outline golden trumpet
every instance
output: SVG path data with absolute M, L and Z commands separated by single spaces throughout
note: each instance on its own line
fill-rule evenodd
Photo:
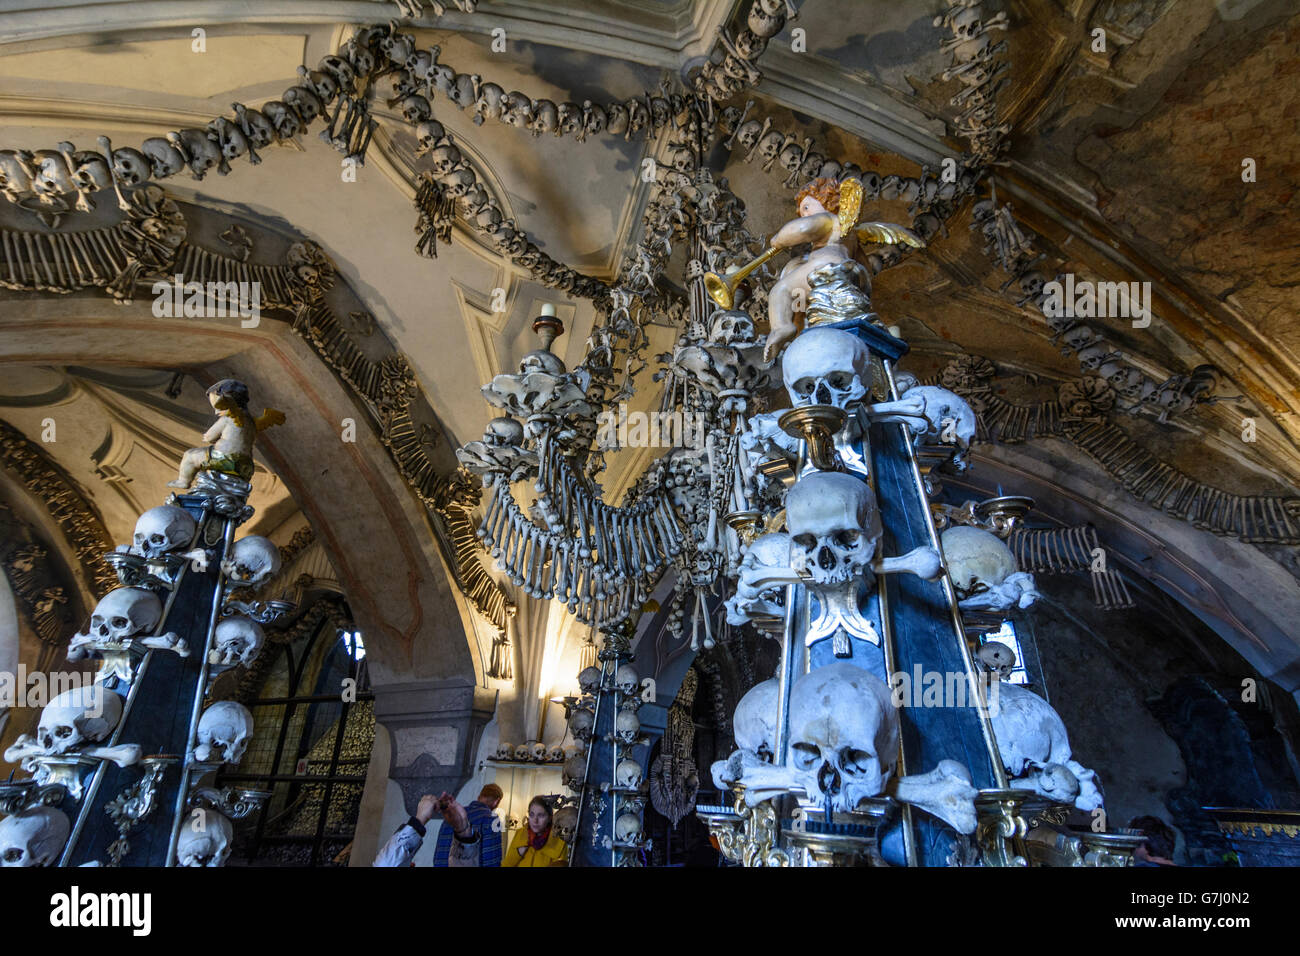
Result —
M 777 247 L 769 247 L 766 251 L 736 271 L 725 278 L 713 272 L 705 273 L 704 280 L 706 291 L 710 298 L 723 309 L 731 309 L 734 304 L 734 293 L 740 282 L 782 250 Z

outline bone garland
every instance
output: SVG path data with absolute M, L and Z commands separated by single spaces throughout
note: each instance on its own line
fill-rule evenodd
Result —
M 1116 571 L 1096 567 L 1094 556 L 1099 547 L 1096 531 L 1091 525 L 1070 528 L 1050 529 L 1015 529 L 1006 542 L 1015 555 L 1018 567 L 1022 572 L 1039 573 L 1063 573 L 1087 570 L 1091 572 L 1095 603 L 1104 610 L 1131 608 L 1135 605 L 1122 576 Z
M 981 164 L 993 161 L 1007 148 L 1004 138 L 1010 128 L 1009 124 L 999 122 L 995 93 L 1005 81 L 997 79 L 1007 66 L 1002 63 L 995 63 L 995 58 L 1007 49 L 1006 40 L 993 45 L 991 31 L 1008 29 L 1007 15 L 1002 12 L 985 19 L 979 0 L 954 0 L 946 12 L 934 18 L 934 26 L 948 26 L 953 36 L 942 43 L 941 50 L 952 55 L 952 66 L 943 75 L 943 79 L 958 78 L 965 88 L 951 99 L 950 104 L 964 108 L 957 118 L 956 129 L 970 140 L 973 158 Z
M 780 33 L 788 19 L 797 16 L 797 9 L 786 0 L 752 0 L 747 17 L 746 26 L 733 40 L 722 26 L 718 28 L 719 37 L 724 53 L 721 63 L 706 63 L 692 83 L 697 92 L 715 102 L 725 101 L 747 88 L 756 86 L 763 76 L 753 64 L 765 49 L 770 39 Z

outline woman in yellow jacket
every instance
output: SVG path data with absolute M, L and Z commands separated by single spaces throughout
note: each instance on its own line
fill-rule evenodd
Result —
M 552 812 L 548 803 L 541 796 L 533 798 L 529 805 L 527 826 L 517 831 L 501 863 L 502 867 L 532 867 L 563 866 L 567 864 L 568 847 L 552 829 Z

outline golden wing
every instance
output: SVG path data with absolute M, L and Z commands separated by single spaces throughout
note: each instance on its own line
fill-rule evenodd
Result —
M 856 230 L 859 243 L 900 244 L 916 248 L 924 248 L 926 244 L 924 240 L 908 228 L 890 223 L 871 221 L 858 224 Z
M 258 432 L 263 431 L 271 427 L 279 425 L 284 423 L 286 419 L 284 413 L 276 409 L 268 408 L 264 410 L 263 414 L 254 420 L 255 427 Z
M 861 209 L 863 193 L 863 188 L 859 180 L 851 178 L 845 180 L 840 184 L 838 213 L 839 231 L 840 236 L 847 236 L 857 222 Z

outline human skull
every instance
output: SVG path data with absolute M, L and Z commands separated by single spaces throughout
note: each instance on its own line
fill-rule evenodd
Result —
M 502 741 L 499 744 L 494 753 L 494 759 L 498 760 L 507 761 L 512 760 L 514 748 L 512 744 Z
M 71 176 L 73 185 L 80 191 L 97 191 L 113 185 L 108 163 L 102 153 L 84 150 L 73 153 L 74 170 Z M 60 148 L 69 144 L 60 144 Z
M 218 144 L 209 134 L 207 130 L 194 128 L 186 128 L 181 130 L 167 133 L 167 138 L 180 152 L 195 179 L 201 180 L 209 170 L 220 165 L 225 158 Z
M 505 94 L 502 88 L 497 84 L 489 82 L 480 85 L 478 95 L 475 102 L 473 122 L 477 125 L 481 125 L 485 119 L 500 119 L 502 115 L 502 102 Z
M 618 741 L 626 745 L 631 745 L 638 739 L 640 731 L 640 721 L 634 710 L 620 710 L 616 718 L 614 735 Z
M 999 585 L 1008 577 L 1018 571 L 1015 557 L 1005 543 L 991 532 L 978 528 L 962 525 L 947 528 L 941 535 L 941 544 L 949 576 L 960 598 L 969 597 Z
M 109 592 L 95 607 L 87 633 L 93 640 L 109 642 L 121 642 L 141 634 L 150 634 L 157 626 L 162 616 L 162 605 L 160 599 L 152 592 L 141 588 L 123 587 Z
M 122 715 L 122 697 L 115 692 L 97 683 L 89 686 L 75 687 L 61 693 L 46 705 L 42 711 L 36 735 L 37 744 L 48 754 L 65 754 L 87 743 L 98 743 L 108 739 Z
M 558 110 L 555 103 L 547 99 L 540 99 L 533 104 L 533 113 L 530 128 L 534 136 L 538 136 L 556 131 L 559 124 Z
M 531 125 L 533 105 L 532 100 L 523 93 L 517 91 L 513 91 L 502 98 L 502 120 L 507 124 L 519 128 L 527 128 Z
M 761 38 L 770 38 L 776 36 L 781 30 L 785 22 L 785 18 L 782 12 L 769 10 L 761 3 L 755 2 L 750 5 L 747 21 L 748 29 Z
M 315 70 L 308 70 L 300 65 L 298 72 L 303 86 L 313 91 L 320 100 L 323 106 L 327 106 L 334 101 L 338 94 L 340 87 L 338 81 L 332 74 Z
M 860 576 L 871 577 L 870 567 L 882 530 L 878 508 L 873 492 L 863 480 L 842 472 L 812 472 L 803 476 L 790 489 L 786 497 L 787 522 L 792 542 L 792 563 L 802 563 L 816 583 L 824 585 L 840 584 Z
M 456 146 L 449 144 L 444 144 L 433 149 L 430 156 L 433 171 L 438 176 L 444 176 L 462 163 L 462 154 Z
M 515 761 L 524 762 L 529 760 L 531 755 L 531 747 L 527 744 L 520 744 L 515 747 L 513 758 Z
M 356 75 L 352 64 L 342 57 L 336 54 L 330 54 L 323 57 L 318 64 L 318 69 L 322 72 L 332 76 L 338 89 L 347 92 L 353 92 L 355 85 Z
M 485 443 L 499 447 L 518 447 L 524 442 L 524 430 L 522 424 L 507 415 L 490 420 L 483 438 Z
M 467 169 L 461 168 L 452 171 L 437 179 L 448 195 L 454 198 L 460 198 L 466 195 L 476 184 L 476 178 L 473 172 Z
M 789 718 L 792 766 L 809 797 L 840 812 L 853 811 L 861 799 L 877 796 L 883 791 L 893 771 L 899 747 L 898 719 L 887 684 L 870 672 L 846 662 L 835 662 L 802 675 L 791 689 Z
M 184 166 L 184 159 L 178 149 L 166 139 L 159 137 L 150 137 L 142 143 L 142 152 L 149 159 L 153 178 L 158 179 L 166 178 L 179 172 Z
M 978 657 L 980 664 L 990 673 L 997 674 L 999 681 L 1008 679 L 1017 662 L 1014 650 L 1009 646 L 998 641 L 989 641 L 979 648 Z
M 320 116 L 324 109 L 324 105 L 314 91 L 304 86 L 295 86 L 285 90 L 282 96 L 282 103 L 298 117 L 301 125 L 306 126 Z
M 566 754 L 564 748 L 559 745 L 554 745 L 547 750 L 546 757 L 546 762 L 553 763 L 563 763 L 566 758 Z
M 789 536 L 781 532 L 770 532 L 758 536 L 745 550 L 740 565 L 736 596 L 727 602 L 728 622 L 736 626 L 752 620 L 753 613 L 774 613 L 778 606 L 769 602 L 765 608 L 762 603 L 769 597 L 776 597 L 781 585 L 770 581 L 775 572 L 789 571 L 791 544 Z
M 603 673 L 601 669 L 593 665 L 583 669 L 578 676 L 579 686 L 583 694 L 596 695 L 600 690 L 603 678 Z
M 784 133 L 773 130 L 764 135 L 759 141 L 757 147 L 757 154 L 763 161 L 763 170 L 769 170 L 777 158 L 786 138 Z
M 558 837 L 567 844 L 572 844 L 575 836 L 578 823 L 578 812 L 576 807 L 566 806 L 555 811 L 552 822 Z
M 625 133 L 628 127 L 628 110 L 624 104 L 617 102 L 611 102 L 606 109 L 608 119 L 606 127 L 609 133 L 614 135 Z
M 163 505 L 150 509 L 142 514 L 136 523 L 133 536 L 134 552 L 146 558 L 154 558 L 178 548 L 187 547 L 193 539 L 198 524 L 183 508 L 171 505 Z
M 603 107 L 588 100 L 583 103 L 583 127 L 586 135 L 594 135 L 603 132 L 607 124 L 607 115 Z
M 291 139 L 300 131 L 300 122 L 297 116 L 284 102 L 273 100 L 263 104 L 262 111 L 274 129 L 277 137 L 284 140 Z
M 555 135 L 566 135 L 575 134 L 582 130 L 582 108 L 573 102 L 564 102 L 558 106 L 558 126 Z
M 446 139 L 446 130 L 440 122 L 431 119 L 420 122 L 416 127 L 417 143 L 417 155 L 423 155 L 432 151 Z
M 408 123 L 415 124 L 430 120 L 432 116 L 432 108 L 427 98 L 419 94 L 412 94 L 403 98 L 399 104 L 404 118 Z
M 575 739 L 588 740 L 591 736 L 594 726 L 594 714 L 589 708 L 577 708 L 572 711 L 569 720 L 570 729 Z
M 260 626 L 249 618 L 237 615 L 223 619 L 217 625 L 214 633 L 215 647 L 210 656 L 210 662 L 229 665 L 239 663 L 247 667 L 257 658 L 264 643 L 264 634 Z
M 0 867 L 43 867 L 54 864 L 68 839 L 71 827 L 68 817 L 60 809 L 38 805 L 0 820 Z
M 64 155 L 56 150 L 39 150 L 35 152 L 33 162 L 37 171 L 32 180 L 32 190 L 45 201 L 52 202 L 57 197 L 74 190 Z
M 268 118 L 259 110 L 246 108 L 241 104 L 232 104 L 238 115 L 239 123 L 252 149 L 259 149 L 270 145 L 275 140 L 275 130 Z
M 777 709 L 778 683 L 775 679 L 768 679 L 750 689 L 740 700 L 733 715 L 733 729 L 735 741 L 738 747 L 765 760 L 771 760 L 774 754 L 776 733 L 775 718 Z
M 562 770 L 562 781 L 565 786 L 576 791 L 581 789 L 584 783 L 587 763 L 585 755 L 576 754 L 565 761 Z
M 642 830 L 642 822 L 639 816 L 630 812 L 620 814 L 615 823 L 615 837 L 617 842 L 621 844 L 629 844 L 637 842 Z
M 248 709 L 236 701 L 225 700 L 211 704 L 203 713 L 200 719 L 197 732 L 197 742 L 193 752 L 194 760 L 201 763 L 220 762 L 238 765 L 253 731 L 253 717 Z
M 529 756 L 534 762 L 543 763 L 547 761 L 548 753 L 548 749 L 544 743 L 536 742 L 531 747 L 529 751 Z
M 749 120 L 741 125 L 735 133 L 735 140 L 743 150 L 749 151 L 753 149 L 762 130 L 762 124 L 755 120 Z
M 151 169 L 148 159 L 140 151 L 130 147 L 124 147 L 113 150 L 114 172 L 120 184 L 124 186 L 137 186 L 147 182 L 151 174 Z
M 403 67 L 415 49 L 414 39 L 410 35 L 393 32 L 379 40 L 380 47 L 393 65 Z
M 255 587 L 261 584 L 279 572 L 281 565 L 281 558 L 278 548 L 267 538 L 257 535 L 249 535 L 235 542 L 230 560 L 231 572 L 228 576 L 231 580 L 241 585 Z
M 616 669 L 614 680 L 614 686 L 624 694 L 633 694 L 638 690 L 640 682 L 638 674 L 630 664 L 622 664 Z
M 229 819 L 217 811 L 198 809 L 185 819 L 177 843 L 177 861 L 181 867 L 222 867 L 230 854 L 233 834 L 233 828 Z
M 447 92 L 448 99 L 461 111 L 474 105 L 476 100 L 480 80 L 480 76 L 476 74 L 462 74 L 456 74 Z
M 815 404 L 831 405 L 848 411 L 867 394 L 870 375 L 870 354 L 865 344 L 853 334 L 842 330 L 824 327 L 813 327 L 798 335 L 787 348 L 782 358 L 782 377 L 792 405 L 796 407 Z
M 753 342 L 756 335 L 753 320 L 745 311 L 733 310 L 716 310 L 710 318 L 709 339 L 710 344 L 727 345 Z

